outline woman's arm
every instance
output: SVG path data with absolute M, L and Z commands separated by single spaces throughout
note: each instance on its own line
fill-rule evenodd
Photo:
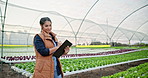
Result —
M 59 47 L 60 46 L 55 46 L 57 47 L 49 48 L 50 49 L 50 53 L 48 54 L 51 54 L 56 51 Z
M 46 48 L 43 41 L 39 36 L 40 35 L 36 35 L 34 39 L 34 45 L 37 51 L 43 56 L 48 56 L 54 52 L 59 48 L 60 44 L 59 42 L 57 47 L 50 48 Z

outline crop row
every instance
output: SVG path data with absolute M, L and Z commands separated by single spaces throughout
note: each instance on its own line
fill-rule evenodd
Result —
M 63 57 L 75 57 L 78 56 L 76 57 L 86 56 L 90 56 L 103 55 L 113 54 L 127 52 L 128 51 L 132 51 L 136 49 L 122 49 L 120 50 L 110 51 L 106 52 L 94 53 L 80 54 L 69 54 L 61 56 Z M 0 57 L 2 58 L 9 61 L 19 61 L 28 60 L 32 60 L 36 59 L 36 56 L 3 56 L 5 57 Z
M 134 60 L 144 58 L 148 58 L 148 50 L 143 50 L 145 51 L 141 51 L 127 54 L 119 55 L 108 56 L 102 57 L 96 57 L 88 58 L 72 59 L 62 59 L 61 61 L 63 66 L 63 70 L 64 72 L 68 72 L 80 70 L 91 68 L 96 67 L 102 66 L 106 65 L 111 64 L 122 62 L 128 61 L 130 60 Z
M 110 76 L 105 76 L 101 78 L 148 78 L 148 63 L 143 63 L 145 64 L 141 64 L 135 67 L 132 67 L 125 71 L 121 72 L 115 74 Z
M 129 60 L 133 60 L 145 58 L 148 58 L 148 50 L 142 50 L 144 51 L 140 51 L 126 54 L 118 55 L 107 56 L 99 57 L 84 58 L 72 59 L 61 59 L 62 66 L 64 73 L 74 71 L 82 70 L 90 68 L 102 66 L 106 65 L 111 64 L 122 62 L 129 61 Z M 21 69 L 23 69 L 32 73 L 34 72 L 34 70 L 35 62 L 30 62 L 32 63 L 25 63 L 15 64 L 15 66 Z
M 87 56 L 91 56 L 102 55 L 106 55 L 119 53 L 123 53 L 124 52 L 136 50 L 137 49 L 120 49 L 122 50 L 109 51 L 105 52 L 93 53 L 79 54 L 69 54 L 61 56 L 63 57 L 73 57 L 78 56 L 76 57 Z

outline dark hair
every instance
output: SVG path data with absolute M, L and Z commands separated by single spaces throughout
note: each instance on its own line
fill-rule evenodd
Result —
M 42 25 L 46 22 L 44 21 L 50 21 L 51 22 L 50 18 L 46 17 L 44 17 L 40 19 L 40 25 Z

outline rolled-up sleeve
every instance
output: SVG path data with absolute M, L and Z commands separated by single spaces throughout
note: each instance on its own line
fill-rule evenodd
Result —
M 34 45 L 37 51 L 43 56 L 49 56 L 50 49 L 45 47 L 43 40 L 38 36 L 40 35 L 36 35 L 34 39 Z

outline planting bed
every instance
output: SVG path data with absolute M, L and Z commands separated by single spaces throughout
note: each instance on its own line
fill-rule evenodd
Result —
M 106 76 L 114 74 L 118 72 L 124 71 L 129 68 L 134 67 L 141 64 L 148 62 L 148 60 L 141 60 L 143 61 L 139 61 L 126 64 L 119 65 L 111 67 L 100 69 L 102 70 L 98 69 L 95 70 L 82 73 L 70 75 L 68 76 L 63 77 L 65 78 L 101 78 L 102 76 Z M 4 64 L 4 67 L 3 72 L 0 72 L 0 78 L 27 78 L 27 77 L 17 73 L 17 72 L 10 69 L 9 68 L 8 64 Z M 12 65 L 14 65 L 13 63 Z
M 98 67 L 102 67 L 107 65 L 111 66 L 110 65 L 112 66 L 113 63 L 113 65 L 116 64 L 118 65 L 118 63 L 123 62 L 128 62 L 132 60 L 143 59 L 148 57 L 148 50 L 142 50 L 144 51 L 140 51 L 126 54 L 118 55 L 107 56 L 99 57 L 84 58 L 72 59 L 61 59 L 61 64 L 62 62 L 63 67 L 62 67 L 65 74 L 67 74 L 72 75 L 68 73 L 70 72 L 77 72 L 92 68 Z M 25 63 L 17 64 L 14 65 L 16 66 L 11 68 L 14 69 L 14 70 L 27 76 L 27 77 L 31 77 L 32 74 L 30 74 L 34 72 L 34 69 L 35 63 L 33 62 L 29 63 Z M 74 74 L 76 73 L 72 73 Z
M 105 68 L 101 68 L 89 71 L 85 71 L 85 70 L 93 68 L 100 67 L 108 65 L 116 64 L 121 62 L 125 62 L 127 61 L 139 59 L 148 58 L 148 50 L 142 50 L 144 51 L 140 51 L 126 54 L 118 55 L 105 56 L 95 57 L 84 58 L 68 59 L 61 59 L 61 62 L 63 66 L 63 70 L 66 78 L 81 78 L 81 75 L 85 74 L 87 76 L 87 77 L 84 78 L 99 78 L 102 76 L 106 76 L 108 72 L 104 75 L 102 74 L 106 72 L 107 71 L 103 71 L 108 68 L 109 68 L 109 71 L 113 71 L 111 69 L 115 68 L 121 65 L 122 67 L 122 65 L 126 65 L 126 68 L 124 67 L 126 70 L 128 66 L 129 68 L 130 66 L 126 64 L 122 64 L 114 66 L 107 67 Z M 12 64 L 15 66 L 12 66 L 13 70 L 16 70 L 12 72 L 12 69 L 9 74 L 9 72 L 5 72 L 5 68 L 8 68 L 8 65 L 6 64 L 3 65 L 6 66 L 2 68 L 4 68 L 4 70 L 1 74 L 0 78 L 1 78 L 2 75 L 2 78 L 8 78 L 10 77 L 7 77 L 7 73 L 11 78 L 13 78 L 12 74 L 15 75 L 20 76 L 19 78 L 26 78 L 20 74 L 22 74 L 28 76 L 26 77 L 31 77 L 31 76 L 34 71 L 35 62 L 32 62 L 28 63 L 24 63 L 16 64 Z M 77 73 L 69 74 L 68 76 L 68 73 L 80 71 L 84 71 L 83 70 L 86 72 L 79 72 L 77 75 Z M 97 75 L 96 73 L 98 72 L 95 73 L 95 71 L 99 71 Z M 94 75 L 94 77 L 91 77 L 91 75 Z M 88 77 L 87 75 L 89 72 L 89 76 Z M 113 72 L 109 72 L 112 73 L 113 75 Z M 96 77 L 95 76 L 94 74 L 96 74 Z M 16 76 L 14 77 L 17 78 Z M 130 64 L 129 62 L 128 64 Z M 122 68 L 121 66 L 120 68 Z M 17 70 L 17 74 L 16 72 Z M 86 74 L 84 73 L 88 73 Z M 6 74 L 6 77 L 5 76 Z
M 133 62 L 131 63 L 123 64 L 115 66 L 104 68 L 102 69 L 98 69 L 91 71 L 84 72 L 80 73 L 67 76 L 63 77 L 66 78 L 100 78 L 104 76 L 107 76 L 112 75 L 119 72 L 124 71 L 132 67 L 134 67 L 144 63 L 148 62 L 148 60 L 143 60 L 141 61 Z

